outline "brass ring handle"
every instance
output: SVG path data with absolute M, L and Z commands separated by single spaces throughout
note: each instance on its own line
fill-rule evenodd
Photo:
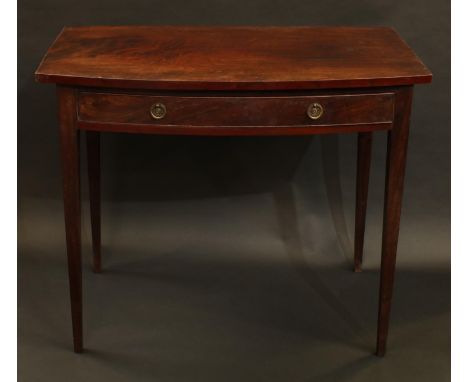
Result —
M 160 103 L 155 103 L 157 104 L 153 104 L 150 109 L 150 113 L 153 119 L 159 120 L 165 117 L 166 113 L 166 108 L 164 104 Z
M 312 103 L 308 108 L 307 110 L 307 114 L 311 120 L 317 120 L 323 115 L 324 111 L 324 110 L 321 104 L 319 103 Z

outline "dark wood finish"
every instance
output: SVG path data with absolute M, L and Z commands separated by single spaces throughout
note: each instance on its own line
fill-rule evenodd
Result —
M 99 273 L 101 272 L 101 216 L 100 212 L 101 208 L 100 203 L 100 133 L 93 131 L 86 131 L 87 145 L 87 161 L 88 169 L 89 189 L 90 211 L 92 235 L 93 261 L 93 268 L 94 272 Z
M 390 123 L 363 124 L 353 125 L 339 125 L 329 126 L 325 125 L 313 126 L 283 127 L 265 127 L 261 128 L 253 127 L 203 127 L 163 126 L 139 124 L 122 124 L 78 121 L 78 125 L 80 129 L 90 131 L 112 132 L 121 133 L 156 134 L 161 135 L 220 136 L 293 136 L 319 134 L 332 134 L 341 133 L 364 132 L 387 130 L 392 127 Z
M 394 86 L 431 82 L 431 73 L 393 29 L 381 27 L 266 27 L 129 26 L 65 27 L 50 49 L 36 72 L 36 77 L 39 81 L 81 86 L 159 89 L 209 90 L 278 90 Z
M 82 279 L 81 256 L 81 248 L 80 173 L 79 136 L 79 131 L 76 127 L 76 101 L 75 92 L 72 88 L 58 87 L 57 91 L 58 101 L 58 113 L 60 132 L 60 140 L 63 181 L 63 192 L 67 249 L 69 282 L 71 305 L 74 351 L 77 352 L 82 352 L 83 348 L 82 329 Z
M 407 87 L 400 90 L 396 96 L 394 127 L 388 132 L 387 145 L 386 179 L 382 244 L 379 311 L 378 318 L 378 333 L 376 354 L 381 357 L 385 354 L 389 323 L 390 312 L 393 288 L 400 219 L 408 138 L 413 87 Z
M 368 132 L 369 133 L 358 133 L 358 155 L 357 166 L 356 189 L 355 231 L 354 250 L 354 272 L 361 272 L 362 268 L 363 247 L 365 230 L 366 211 L 367 207 L 368 190 L 372 144 L 372 133 Z
M 233 130 L 240 133 L 244 129 L 246 134 L 267 135 L 295 134 L 296 130 L 300 132 L 316 133 L 325 129 L 340 129 L 344 131 L 357 131 L 371 128 L 378 130 L 391 128 L 394 106 L 394 95 L 390 92 L 371 94 L 349 94 L 317 96 L 217 96 L 206 97 L 202 94 L 190 96 L 165 96 L 126 94 L 92 93 L 82 92 L 79 97 L 78 118 L 80 128 L 92 128 L 97 123 L 100 131 L 106 123 L 112 131 L 133 131 L 137 126 L 141 129 L 146 129 L 151 133 L 165 133 L 180 132 L 186 134 L 225 135 Z M 324 110 L 323 115 L 317 120 L 313 120 L 307 116 L 307 108 L 313 103 L 320 103 Z M 166 108 L 166 116 L 158 121 L 150 115 L 151 104 L 162 103 Z
M 379 130 L 388 130 L 387 160 L 377 345 L 376 355 L 384 355 L 387 340 L 394 276 L 413 85 L 431 81 L 432 75 L 405 43 L 390 28 L 320 27 L 132 27 L 91 27 L 65 28 L 49 50 L 35 74 L 37 81 L 58 83 L 58 101 L 63 172 L 65 219 L 74 347 L 76 353 L 83 350 L 80 223 L 79 129 L 87 130 L 88 164 L 93 245 L 95 271 L 101 270 L 100 201 L 100 131 L 115 132 L 200 135 L 290 135 L 359 132 L 356 199 L 355 270 L 361 269 L 372 133 Z M 307 117 L 306 108 L 313 102 L 321 103 L 326 111 L 320 119 L 312 120 Z M 165 103 L 167 112 L 163 119 L 155 120 L 150 116 L 150 106 L 155 103 Z

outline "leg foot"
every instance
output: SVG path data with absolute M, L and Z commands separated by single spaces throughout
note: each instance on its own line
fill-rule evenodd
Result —
M 412 87 L 407 87 L 397 91 L 395 102 L 395 109 L 394 126 L 388 133 L 387 148 L 386 177 L 383 232 L 382 239 L 382 248 L 380 282 L 380 292 L 376 354 L 381 357 L 385 354 L 389 325 L 396 259 L 399 230 L 405 168 L 412 94 Z
M 79 135 L 76 126 L 75 90 L 65 87 L 58 87 L 58 101 L 60 132 L 60 141 L 63 181 L 63 192 L 68 268 L 71 308 L 73 338 L 74 348 L 75 352 L 81 352 L 83 348 L 82 321 L 82 279 L 81 256 L 81 222 L 80 199 L 80 174 Z

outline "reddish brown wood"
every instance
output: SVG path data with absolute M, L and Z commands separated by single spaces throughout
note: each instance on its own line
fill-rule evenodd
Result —
M 371 160 L 372 138 L 372 133 L 368 132 L 369 133 L 358 133 L 358 155 L 357 166 L 356 191 L 355 231 L 354 252 L 354 268 L 355 272 L 361 272 L 362 268 L 363 245 L 364 241 L 366 215 L 370 166 Z
M 89 189 L 90 211 L 92 235 L 93 259 L 93 268 L 94 272 L 99 273 L 101 272 L 101 239 L 100 190 L 100 132 L 88 131 L 86 132 L 87 144 L 87 161 L 88 169 Z
M 376 354 L 381 357 L 385 354 L 389 323 L 395 268 L 397 248 L 399 232 L 406 157 L 413 87 L 404 87 L 396 95 L 394 127 L 388 132 L 385 198 L 382 246 L 379 311 L 378 318 L 378 332 Z
M 220 136 L 280 136 L 284 135 L 291 136 L 297 135 L 328 134 L 378 131 L 391 129 L 391 123 L 384 122 L 367 124 L 349 125 L 345 124 L 330 126 L 317 126 L 263 127 L 198 127 L 176 126 L 160 126 L 140 124 L 124 124 L 108 123 L 90 122 L 78 121 L 78 127 L 83 130 L 91 131 L 148 134 L 171 135 L 177 135 Z
M 388 91 L 383 93 L 318 95 L 310 96 L 287 95 L 254 96 L 248 94 L 205 97 L 203 93 L 182 96 L 96 93 L 85 92 L 80 95 L 78 124 L 81 129 L 91 130 L 161 134 L 206 135 L 295 135 L 380 130 L 390 129 L 393 116 L 393 93 Z M 314 102 L 318 102 L 324 106 L 324 115 L 318 120 L 311 120 L 306 113 L 308 106 Z M 164 103 L 167 108 L 167 116 L 161 120 L 156 120 L 151 117 L 149 110 L 153 103 Z
M 37 81 L 84 86 L 158 89 L 209 90 L 276 90 L 395 86 L 431 82 L 431 73 L 393 29 L 382 27 L 202 27 L 193 26 L 102 26 L 65 28 L 48 51 L 36 73 Z
M 65 28 L 50 49 L 36 72 L 37 81 L 57 83 L 64 190 L 65 219 L 74 347 L 76 353 L 83 350 L 80 223 L 79 128 L 87 131 L 88 163 L 95 271 L 101 270 L 99 131 L 164 134 L 207 135 L 290 135 L 359 132 L 358 180 L 356 201 L 355 268 L 361 267 L 372 131 L 389 129 L 378 326 L 377 356 L 385 353 L 393 285 L 413 84 L 431 81 L 432 75 L 404 42 L 390 28 L 292 27 L 133 27 L 93 27 Z M 325 107 L 325 114 L 317 121 L 309 120 L 305 112 L 311 102 L 319 102 Z M 163 102 L 167 108 L 167 116 L 161 120 L 150 119 L 149 109 L 152 103 Z
M 74 89 L 63 87 L 58 87 L 57 91 L 58 101 L 58 113 L 60 132 L 61 157 L 63 173 L 63 191 L 68 267 L 72 318 L 73 338 L 74 348 L 75 352 L 82 352 L 83 348 L 82 329 L 82 280 L 81 257 L 80 188 L 80 174 L 79 135 L 79 131 L 76 127 L 76 99 Z
M 151 132 L 172 131 L 172 129 L 183 128 L 185 133 L 198 134 L 216 134 L 218 130 L 226 129 L 232 133 L 232 128 L 239 130 L 240 127 L 262 134 L 268 132 L 280 134 L 292 134 L 296 128 L 308 128 L 309 132 L 315 132 L 318 128 L 347 126 L 347 130 L 357 130 L 363 125 L 376 125 L 378 129 L 390 128 L 393 117 L 394 101 L 393 93 L 324 95 L 320 96 L 252 96 L 248 94 L 237 96 L 215 96 L 207 97 L 202 94 L 187 96 L 168 96 L 124 94 L 96 93 L 82 92 L 79 97 L 78 120 L 82 128 L 82 122 L 91 123 L 107 124 L 119 131 L 127 129 L 126 124 L 130 124 L 132 131 L 137 124 Z M 307 116 L 308 106 L 318 102 L 324 109 L 323 115 L 318 120 L 313 120 Z M 150 113 L 151 104 L 162 103 L 166 108 L 166 116 L 159 120 L 153 119 Z

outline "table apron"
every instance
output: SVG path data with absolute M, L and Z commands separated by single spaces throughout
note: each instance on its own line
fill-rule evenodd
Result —
M 391 129 L 393 124 L 394 110 L 394 92 L 318 94 L 293 96 L 277 95 L 233 95 L 228 93 L 222 96 L 119 93 L 79 91 L 77 95 L 77 127 L 84 130 L 173 135 L 300 135 L 374 131 Z
M 298 126 L 265 127 L 259 126 L 223 126 L 225 127 L 214 126 L 198 127 L 181 125 L 173 126 L 159 126 L 144 124 L 106 123 L 99 122 L 77 121 L 77 128 L 82 130 L 107 132 L 145 134 L 166 135 L 183 135 L 206 136 L 281 136 L 304 135 L 329 134 L 335 134 L 378 131 L 390 130 L 393 126 L 393 122 L 386 122 L 367 124 L 355 124 L 323 125 L 310 127 Z

